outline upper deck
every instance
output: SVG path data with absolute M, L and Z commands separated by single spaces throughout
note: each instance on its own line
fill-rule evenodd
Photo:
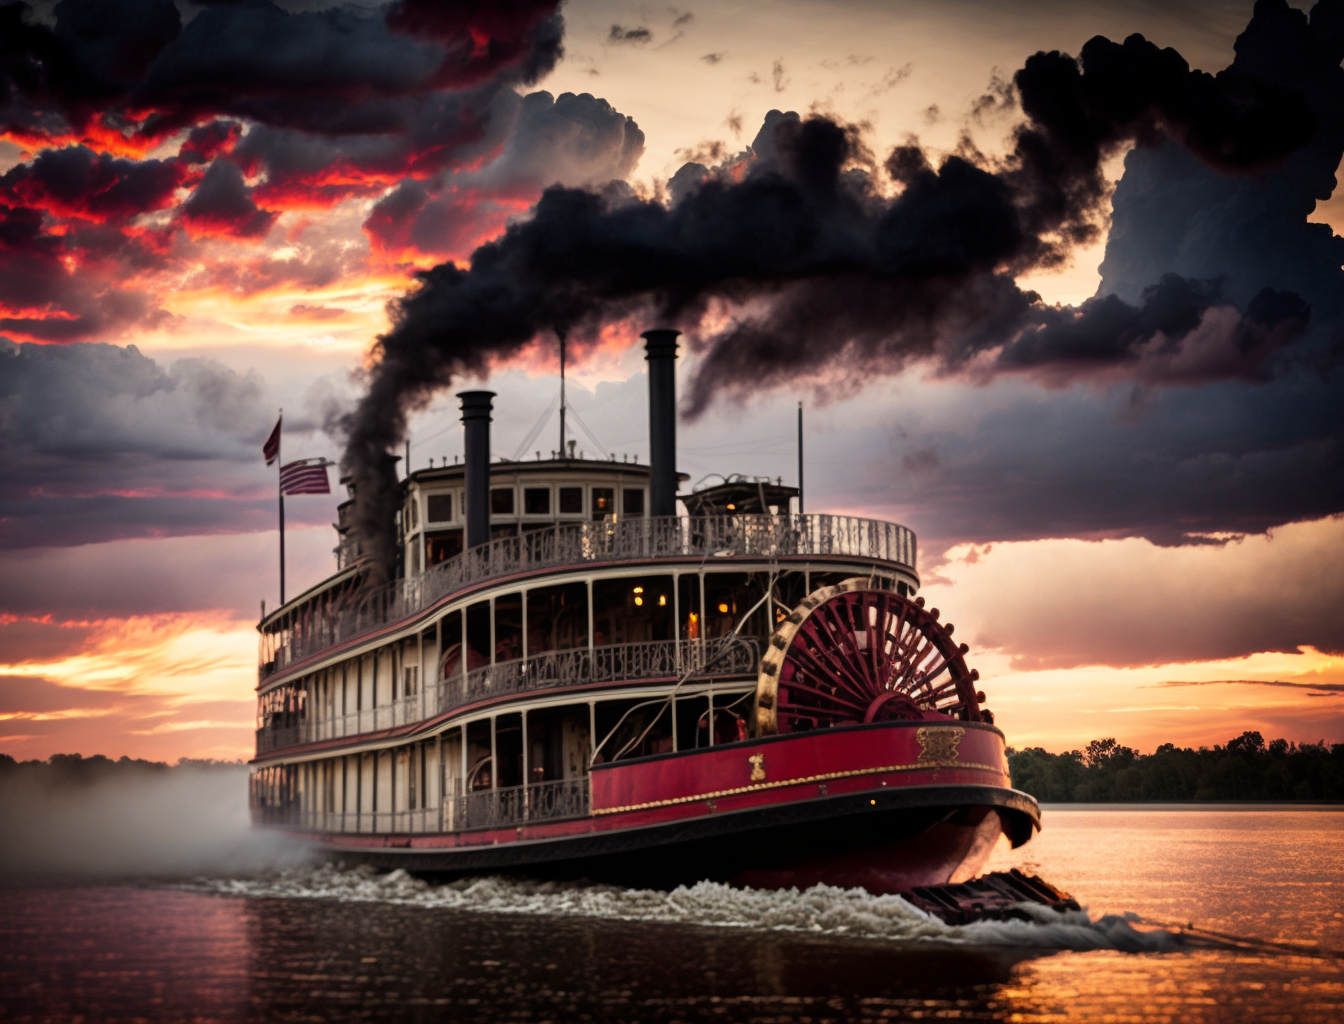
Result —
M 916 539 L 912 530 L 894 523 L 842 515 L 786 514 L 643 517 L 555 523 L 470 548 L 425 570 L 377 587 L 359 587 L 355 576 L 346 587 L 322 585 L 262 620 L 263 655 L 259 678 L 263 685 L 277 684 L 336 647 L 371 640 L 481 586 L 594 565 L 646 564 L 743 560 L 797 563 L 814 559 L 843 558 L 882 565 L 915 575 Z

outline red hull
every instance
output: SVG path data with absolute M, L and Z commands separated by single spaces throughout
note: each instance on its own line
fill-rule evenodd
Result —
M 882 723 L 790 734 L 596 766 L 591 770 L 591 814 L 562 820 L 524 821 L 513 827 L 424 834 L 323 834 L 318 840 L 352 858 L 381 865 L 436 872 L 501 870 L 577 874 L 647 885 L 715 877 L 762 888 L 823 883 L 887 892 L 964 880 L 979 871 L 1001 834 L 1020 846 L 1039 825 L 1039 811 L 1033 799 L 1010 788 L 1002 734 L 991 726 L 940 718 L 936 720 Z

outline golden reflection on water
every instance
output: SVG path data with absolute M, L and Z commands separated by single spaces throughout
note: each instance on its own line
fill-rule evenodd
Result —
M 1072 893 L 1094 914 L 1131 912 L 1154 922 L 1191 923 L 1209 930 L 1274 941 L 1344 949 L 1344 807 L 1304 809 L 1158 805 L 1121 810 L 1096 806 L 1047 805 L 1043 810 L 1043 831 L 1017 852 L 999 848 L 989 870 L 1018 866 Z

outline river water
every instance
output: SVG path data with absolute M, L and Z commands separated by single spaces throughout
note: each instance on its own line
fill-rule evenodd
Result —
M 1021 866 L 1074 893 L 1087 913 L 956 929 L 925 918 L 897 899 L 823 888 L 797 893 L 744 892 L 706 884 L 669 893 L 488 878 L 431 887 L 407 877 L 308 865 L 255 873 L 130 883 L 31 884 L 0 888 L 0 1021 L 273 1021 L 415 1020 L 454 1021 L 969 1021 L 1298 1022 L 1344 1021 L 1344 809 L 1048 807 L 1045 832 L 1021 851 L 1000 851 L 995 867 Z

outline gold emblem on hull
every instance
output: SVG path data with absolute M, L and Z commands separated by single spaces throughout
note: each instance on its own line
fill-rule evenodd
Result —
M 748 760 L 752 767 L 749 781 L 754 782 L 762 781 L 766 779 L 766 773 L 764 767 L 764 756 L 761 752 L 749 756 Z
M 921 748 L 916 764 L 941 767 L 955 765 L 959 759 L 959 744 L 966 730 L 960 727 L 919 727 L 915 735 Z

